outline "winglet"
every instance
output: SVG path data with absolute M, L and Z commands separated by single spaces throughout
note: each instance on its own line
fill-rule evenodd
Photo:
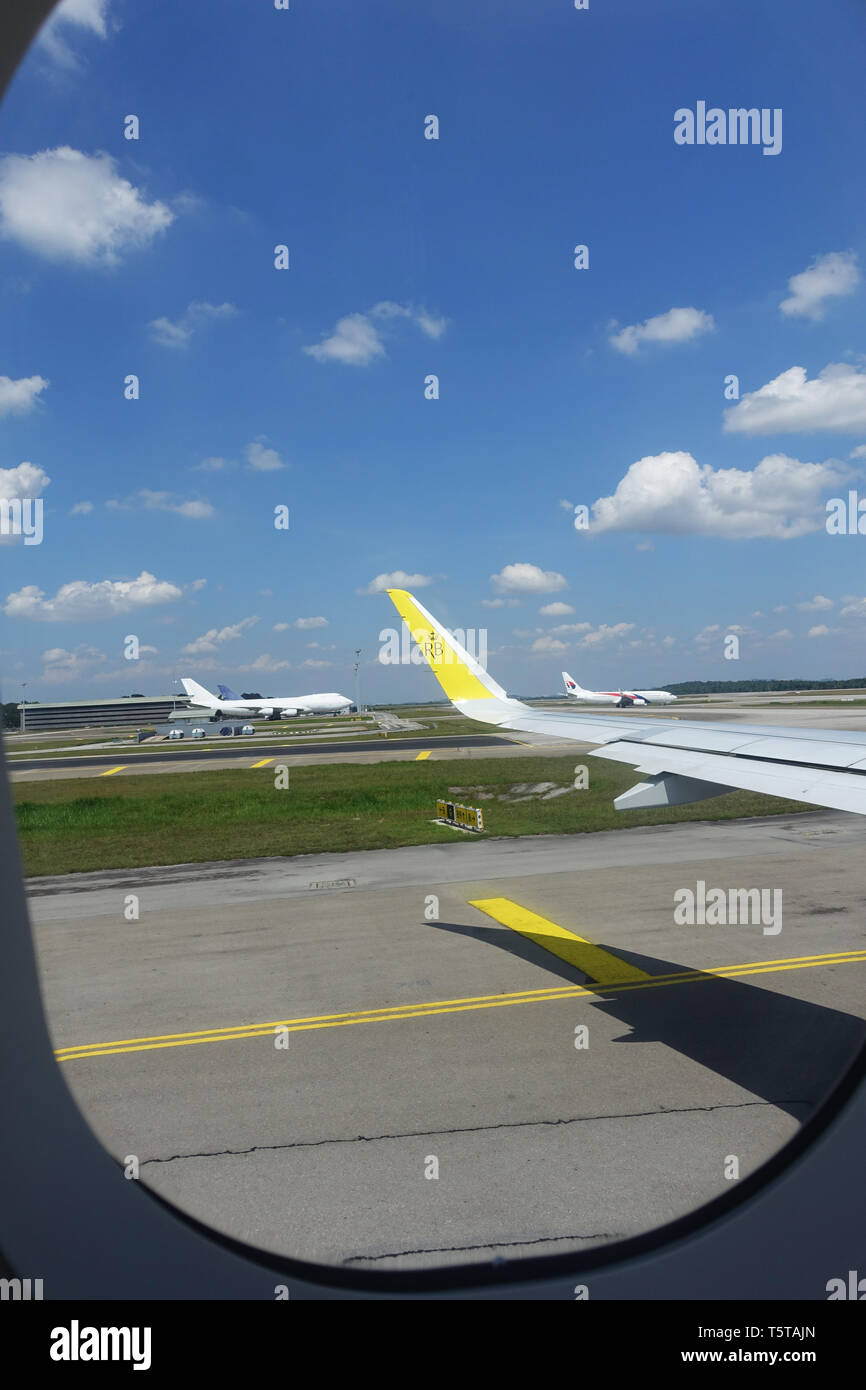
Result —
M 423 652 L 431 669 L 450 701 L 462 705 L 479 701 L 508 700 L 506 692 L 484 669 L 448 629 L 438 622 L 411 593 L 400 589 L 388 589 L 388 594 L 401 617 L 408 627 L 413 639 Z

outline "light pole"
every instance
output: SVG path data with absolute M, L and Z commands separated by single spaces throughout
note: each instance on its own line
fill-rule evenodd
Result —
M 21 683 L 22 693 L 22 704 L 20 728 L 21 732 L 26 731 L 26 699 L 24 693 L 26 690 L 26 682 Z
M 360 664 L 359 660 L 362 649 L 355 649 L 355 659 L 354 667 L 356 686 L 356 710 L 359 717 L 361 713 L 360 694 Z

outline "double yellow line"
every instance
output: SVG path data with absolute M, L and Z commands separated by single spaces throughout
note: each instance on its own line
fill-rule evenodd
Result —
M 756 961 L 701 970 L 690 970 L 650 977 L 620 961 L 624 977 L 587 987 L 571 985 L 494 995 L 474 996 L 334 1014 L 302 1017 L 192 1032 L 141 1037 L 62 1048 L 56 1051 L 57 1059 L 62 1062 L 103 1056 L 271 1036 L 280 1028 L 292 1032 L 412 1019 L 446 1014 L 619 993 L 635 989 L 660 987 L 717 978 L 728 978 L 866 961 L 866 949 L 767 961 Z

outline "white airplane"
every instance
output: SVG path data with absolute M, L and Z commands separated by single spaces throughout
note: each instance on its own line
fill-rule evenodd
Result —
M 559 738 L 600 745 L 589 754 L 632 765 L 646 777 L 613 801 L 618 810 L 682 804 L 720 795 L 736 788 L 866 815 L 866 733 L 785 726 L 736 724 L 537 709 L 511 697 L 411 593 L 394 588 L 387 591 L 448 698 L 463 715 L 508 730 L 543 733 Z
M 308 713 L 313 714 L 336 714 L 350 708 L 353 702 L 345 696 L 335 692 L 288 697 L 279 699 L 271 698 L 244 699 L 223 684 L 218 685 L 219 697 L 215 696 L 190 678 L 182 678 L 181 683 L 195 706 L 211 710 L 217 718 L 230 714 L 243 715 L 265 715 L 272 719 Z
M 581 687 L 567 672 L 562 671 L 562 678 L 568 696 L 582 703 L 613 705 L 622 708 L 652 704 L 668 704 L 676 701 L 677 697 L 669 692 L 657 690 L 619 690 L 612 692 L 589 691 Z

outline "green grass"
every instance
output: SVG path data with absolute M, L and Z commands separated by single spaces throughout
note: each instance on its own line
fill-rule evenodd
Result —
M 576 756 L 510 758 L 291 768 L 288 789 L 274 787 L 274 768 L 124 777 L 122 782 L 76 779 L 14 784 L 21 849 L 27 876 L 114 868 L 277 856 L 449 842 L 470 837 L 431 823 L 437 798 L 453 787 L 485 789 L 499 796 L 516 783 L 553 782 L 571 787 Z M 472 791 L 457 793 L 454 799 L 482 806 L 489 836 L 586 832 L 674 822 L 802 812 L 805 806 L 740 791 L 688 807 L 617 813 L 611 799 L 640 778 L 633 770 L 588 758 L 590 788 L 545 801 L 509 802 L 474 798 Z

